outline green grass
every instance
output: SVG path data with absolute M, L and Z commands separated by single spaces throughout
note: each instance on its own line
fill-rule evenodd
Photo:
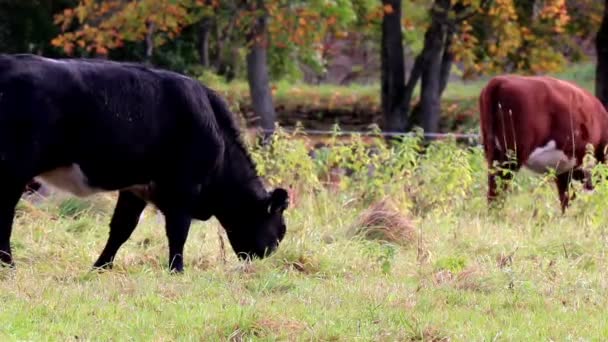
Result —
M 413 143 L 402 148 L 398 157 L 395 151 L 388 150 L 368 163 L 383 166 L 375 176 L 364 176 L 357 167 L 364 156 L 357 154 L 357 141 L 348 152 L 337 144 L 327 158 L 349 157 L 359 181 L 342 183 L 342 191 L 332 191 L 320 186 L 316 171 L 328 168 L 325 164 L 315 164 L 302 155 L 300 140 L 278 138 L 273 155 L 256 149 L 254 156 L 267 178 L 287 186 L 303 168 L 309 172 L 294 188 L 291 207 L 287 211 L 288 233 L 278 252 L 270 258 L 247 264 L 237 261 L 228 245 L 224 258 L 220 245 L 219 224 L 214 220 L 193 225 L 185 251 L 186 273 L 178 277 L 167 273 L 167 245 L 162 222 L 151 210 L 118 255 L 114 271 L 94 274 L 88 271 L 106 241 L 113 196 L 97 196 L 83 203 L 57 196 L 37 207 L 22 201 L 12 237 L 17 270 L 0 270 L 0 336 L 5 340 L 272 340 L 394 341 L 398 340 L 451 341 L 494 340 L 605 340 L 608 336 L 608 271 L 605 204 L 608 200 L 608 184 L 600 183 L 594 194 L 580 194 L 565 216 L 560 216 L 555 188 L 548 178 L 519 173 L 503 210 L 489 214 L 485 204 L 485 167 L 480 149 L 463 149 L 449 142 L 435 144 L 426 156 L 412 157 Z M 417 237 L 408 244 L 394 244 L 352 236 L 352 228 L 359 225 L 358 218 L 374 202 L 387 196 L 414 225 Z M 398 165 L 385 161 L 383 157 L 412 161 Z M 281 162 L 287 169 L 276 169 Z

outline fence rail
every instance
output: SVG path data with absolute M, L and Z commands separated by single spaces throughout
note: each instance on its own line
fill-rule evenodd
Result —
M 329 130 L 299 129 L 283 128 L 282 126 L 281 130 L 287 133 L 292 134 L 296 132 L 296 131 L 305 135 L 324 135 L 329 136 L 334 135 L 343 136 L 354 135 L 371 136 L 394 137 L 414 136 L 418 134 L 414 132 L 376 132 L 366 131 L 344 130 L 335 131 Z M 421 134 L 426 138 L 439 138 L 439 139 L 451 137 L 459 139 L 479 140 L 480 136 L 479 134 L 465 133 L 439 133 L 429 132 Z M 273 130 L 265 129 L 257 129 L 258 132 L 269 134 L 274 132 Z

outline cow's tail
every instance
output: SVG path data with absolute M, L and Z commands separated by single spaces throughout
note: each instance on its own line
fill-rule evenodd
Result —
M 497 117 L 500 105 L 498 97 L 498 92 L 501 84 L 500 79 L 494 78 L 483 88 L 480 94 L 479 99 L 480 122 L 481 132 L 486 160 L 490 166 L 494 159 L 495 159 L 497 134 L 496 130 L 497 122 L 495 122 Z

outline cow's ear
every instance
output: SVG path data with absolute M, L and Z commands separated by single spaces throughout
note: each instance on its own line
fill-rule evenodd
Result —
M 271 214 L 284 211 L 288 207 L 289 203 L 289 197 L 288 193 L 285 189 L 281 188 L 277 188 L 273 190 L 268 200 L 268 213 Z

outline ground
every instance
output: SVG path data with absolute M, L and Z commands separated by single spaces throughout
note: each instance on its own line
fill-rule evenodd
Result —
M 446 341 L 495 340 L 605 340 L 608 336 L 608 268 L 605 205 L 608 199 L 608 184 L 600 183 L 593 194 L 580 193 L 564 216 L 560 214 L 558 198 L 550 179 L 521 172 L 502 209 L 488 212 L 485 201 L 485 166 L 481 150 L 443 142 L 432 145 L 425 155 L 415 156 L 412 142 L 368 162 L 381 170 L 371 175 L 356 168 L 363 155 L 357 155 L 357 145 L 348 151 L 335 145 L 327 160 L 350 160 L 357 182 L 343 178 L 335 188 L 321 185 L 323 166 L 307 159 L 297 140 L 285 137 L 276 142 L 276 156 L 253 150 L 265 178 L 279 184 L 292 185 L 292 205 L 287 212 L 288 232 L 276 255 L 249 263 L 237 261 L 216 220 L 193 225 L 185 250 L 185 275 L 170 275 L 167 270 L 167 244 L 161 217 L 148 210 L 139 227 L 118 254 L 114 270 L 99 274 L 89 270 L 105 243 L 114 195 L 100 195 L 84 200 L 58 194 L 41 203 L 20 202 L 13 238 L 17 270 L 0 270 L 0 335 L 5 340 L 77 339 L 94 340 L 281 340 L 389 341 L 402 340 Z M 383 211 L 398 215 L 402 223 L 369 219 L 370 212 L 382 217 Z M 277 162 L 292 168 L 281 169 L 270 163 L 282 155 Z M 607 174 L 608 169 L 599 166 L 596 174 Z M 382 234 L 402 228 L 404 234 Z M 390 163 L 384 157 L 408 163 Z M 310 171 L 308 179 L 297 172 Z

